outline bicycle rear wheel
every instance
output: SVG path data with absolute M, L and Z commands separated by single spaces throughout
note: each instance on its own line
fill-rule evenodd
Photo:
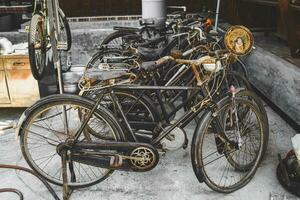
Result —
M 132 129 L 135 134 L 146 135 L 153 136 L 153 130 L 156 126 L 159 121 L 161 121 L 159 113 L 151 99 L 145 95 L 141 95 L 137 94 L 127 91 L 119 91 L 115 90 L 114 93 L 118 99 L 120 105 L 128 123 L 129 123 Z M 124 123 L 124 119 L 120 115 L 119 110 L 115 108 L 114 102 L 109 93 L 104 93 L 100 90 L 95 90 L 93 91 L 84 92 L 82 96 L 95 100 L 102 96 L 100 105 L 108 109 L 109 110 Z M 106 138 L 106 135 L 99 135 L 96 129 L 95 131 L 90 127 L 88 127 L 91 134 L 98 138 Z M 124 130 L 126 127 L 124 124 Z
M 82 97 L 71 95 L 56 95 L 45 98 L 39 101 L 26 111 L 26 118 L 21 126 L 20 133 L 20 143 L 22 152 L 25 159 L 30 167 L 41 176 L 50 182 L 57 185 L 62 185 L 63 183 L 61 167 L 62 168 L 61 158 L 57 152 L 57 148 L 59 144 L 73 138 L 75 134 L 82 124 L 93 107 L 93 102 Z M 122 130 L 111 114 L 104 108 L 101 107 L 94 112 L 87 125 L 102 134 L 111 135 L 110 139 L 101 139 L 94 137 L 85 128 L 78 141 L 91 141 L 95 142 L 108 140 L 121 141 L 121 134 Z M 73 188 L 81 188 L 90 186 L 100 182 L 107 178 L 113 171 L 109 169 L 99 168 L 72 161 L 72 167 L 69 161 L 68 166 L 69 172 L 68 174 L 69 186 Z M 73 169 L 73 174 L 71 175 L 71 166 Z
M 116 31 L 110 34 L 105 38 L 101 44 L 101 46 L 107 46 L 111 48 L 122 49 L 124 49 L 124 45 L 126 44 L 124 40 L 124 36 L 125 37 L 129 35 L 138 35 L 137 33 L 130 31 L 118 30 L 120 31 Z
M 40 80 L 43 76 L 46 65 L 47 41 L 45 30 L 45 25 L 43 17 L 39 14 L 35 14 L 32 18 L 30 23 L 30 27 L 28 36 L 28 40 L 29 60 L 31 69 L 33 77 L 37 80 Z
M 253 177 L 262 159 L 266 143 L 264 133 L 264 124 L 263 117 L 256 105 L 250 101 L 243 98 L 235 98 L 235 105 L 231 99 L 224 100 L 219 103 L 219 109 L 213 113 L 210 111 L 203 115 L 201 122 L 194 135 L 192 145 L 192 162 L 194 171 L 199 181 L 204 182 L 213 190 L 218 192 L 227 193 L 233 192 L 245 186 Z M 215 130 L 217 119 L 222 126 L 222 134 Z M 247 113 L 245 116 L 245 109 Z

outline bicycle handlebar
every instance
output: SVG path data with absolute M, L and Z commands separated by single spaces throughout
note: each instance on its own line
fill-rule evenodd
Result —
M 190 26 L 179 26 L 178 28 L 182 30 L 186 29 L 188 30 L 187 33 L 188 35 L 189 33 L 188 31 L 192 30 L 193 31 L 197 31 L 199 35 L 200 40 L 205 40 L 206 38 L 206 37 L 203 30 L 200 28 L 204 27 L 201 25 L 200 27 Z M 179 34 L 178 35 L 182 35 L 183 33 Z M 177 35 L 173 35 L 176 36 L 177 36 Z
M 222 54 L 224 54 L 228 53 L 228 50 L 226 49 L 212 51 L 208 49 L 209 48 L 203 45 L 200 45 L 196 47 L 187 51 L 182 54 L 184 56 L 186 56 L 201 48 L 206 50 L 207 51 L 209 55 L 214 56 L 218 57 L 216 58 L 218 59 L 220 58 Z M 165 64 L 170 61 L 174 60 L 180 63 L 181 62 L 190 63 L 194 62 L 192 60 L 176 59 L 174 57 L 170 56 L 164 56 L 155 62 L 155 65 L 159 66 Z
M 165 56 L 159 59 L 155 62 L 155 65 L 159 66 L 165 64 L 170 61 L 172 60 L 176 60 L 171 56 Z

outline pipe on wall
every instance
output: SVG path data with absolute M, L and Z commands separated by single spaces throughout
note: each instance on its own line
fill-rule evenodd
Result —
M 151 21 L 154 20 L 156 25 L 161 26 L 159 25 L 164 25 L 165 21 L 166 21 L 167 11 L 166 0 L 142 0 L 142 17 L 143 19 Z

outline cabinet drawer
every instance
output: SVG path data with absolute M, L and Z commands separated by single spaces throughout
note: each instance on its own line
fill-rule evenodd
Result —
M 3 63 L 7 71 L 8 70 L 26 70 L 30 69 L 29 59 L 24 57 L 19 57 L 14 58 L 10 58 L 4 59 Z

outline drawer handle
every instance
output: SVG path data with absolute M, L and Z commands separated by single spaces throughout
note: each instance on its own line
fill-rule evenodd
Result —
M 24 62 L 15 62 L 14 61 L 13 66 L 25 66 L 26 63 Z

